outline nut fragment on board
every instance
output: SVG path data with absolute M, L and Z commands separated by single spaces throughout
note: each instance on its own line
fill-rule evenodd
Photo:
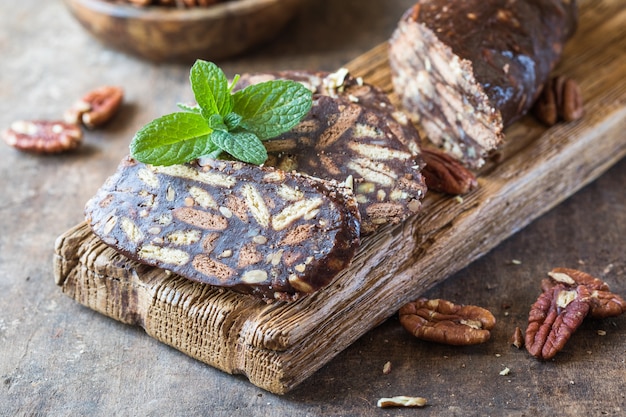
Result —
M 102 125 L 108 122 L 117 112 L 122 103 L 124 94 L 122 88 L 117 86 L 102 86 L 87 93 L 79 100 L 74 103 L 71 108 L 65 112 L 64 118 L 67 123 L 78 124 L 82 124 L 91 129 Z
M 584 109 L 582 93 L 580 88 L 576 81 L 563 75 L 551 78 L 545 85 L 539 97 L 534 104 L 532 110 L 533 115 L 540 121 L 548 126 L 553 126 L 560 120 L 569 122 L 580 119 L 584 114 Z
M 626 312 L 626 301 L 618 295 L 611 292 L 606 283 L 584 272 L 566 268 L 555 268 L 549 273 L 550 279 L 544 279 L 541 286 L 543 292 L 531 308 L 525 338 L 526 349 L 531 355 L 544 360 L 553 358 L 565 345 L 587 315 L 596 318 L 614 317 Z
M 510 341 L 511 345 L 517 347 L 515 348 L 521 349 L 524 345 L 524 335 L 520 327 L 516 327 L 514 332 L 512 336 L 510 337 Z
M 400 324 L 410 333 L 420 339 L 451 345 L 471 345 L 486 342 L 490 337 L 490 330 L 496 325 L 496 320 L 492 313 L 481 307 L 469 305 L 457 305 L 449 301 L 441 299 L 432 299 L 421 298 L 403 306 L 399 311 Z
M 59 121 L 33 120 L 35 121 L 19 120 L 11 124 L 10 128 L 2 132 L 2 137 L 7 144 L 17 149 L 24 151 L 43 154 L 50 154 L 63 152 L 75 149 L 82 143 L 83 136 L 81 130 L 77 125 Z
M 381 408 L 400 407 L 424 407 L 427 403 L 427 399 L 422 397 L 400 396 L 393 396 L 395 397 L 384 398 L 380 398 L 377 403 L 377 406 Z
M 384 364 L 383 369 L 383 371 L 382 371 L 384 375 L 387 375 L 391 373 L 392 369 L 392 363 L 389 361 L 388 361 Z

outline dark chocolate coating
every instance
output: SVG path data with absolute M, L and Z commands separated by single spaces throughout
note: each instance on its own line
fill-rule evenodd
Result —
M 422 0 L 404 14 L 403 19 L 416 21 L 431 29 L 442 42 L 451 48 L 456 55 L 472 62 L 475 79 L 481 84 L 493 107 L 501 111 L 503 126 L 507 127 L 526 113 L 532 105 L 561 55 L 564 44 L 576 29 L 578 13 L 576 0 L 462 0 L 458 1 L 440 0 Z

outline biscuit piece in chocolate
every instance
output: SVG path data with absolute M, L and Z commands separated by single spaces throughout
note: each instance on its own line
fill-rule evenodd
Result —
M 502 143 L 504 129 L 525 114 L 531 107 L 560 57 L 565 42 L 574 32 L 577 19 L 576 0 L 488 0 L 421 0 L 405 13 L 391 39 L 389 56 L 394 88 L 411 118 L 420 125 L 426 138 L 472 168 L 478 168 L 483 164 L 487 155 Z
M 249 84 L 278 78 L 291 79 L 302 83 L 314 92 L 312 109 L 298 126 L 278 137 L 264 142 L 268 151 L 269 158 L 266 164 L 288 171 L 295 171 L 321 178 L 343 182 L 353 189 L 358 202 L 361 215 L 361 233 L 368 234 L 374 232 L 381 225 L 400 222 L 419 210 L 427 187 L 420 172 L 423 162 L 420 153 L 419 134 L 405 114 L 396 110 L 384 92 L 348 75 L 345 69 L 333 74 L 296 71 L 270 74 L 244 75 L 239 84 L 240 88 Z
M 213 160 L 203 167 L 193 164 L 154 167 L 129 159 L 122 161 L 117 170 L 86 205 L 86 218 L 95 234 L 107 244 L 128 257 L 142 263 L 166 269 L 189 279 L 246 293 L 268 300 L 292 300 L 328 285 L 339 272 L 349 265 L 359 244 L 359 215 L 356 202 L 350 190 L 334 182 L 238 162 Z

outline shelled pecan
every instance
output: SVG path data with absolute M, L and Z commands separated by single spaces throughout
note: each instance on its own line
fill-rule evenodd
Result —
M 425 298 L 420 298 L 402 307 L 399 311 L 400 322 L 404 328 L 416 337 L 425 340 L 452 345 L 470 345 L 486 342 L 490 337 L 490 331 L 495 325 L 496 319 L 489 311 L 480 307 L 468 305 L 456 305 L 450 301 L 439 299 L 430 300 Z
M 455 195 L 465 194 L 477 187 L 477 180 L 474 174 L 459 162 L 444 152 L 437 149 L 424 147 L 421 154 L 426 164 L 422 171 L 427 186 L 429 190 Z
M 584 285 L 591 293 L 589 298 L 590 308 L 590 316 L 593 318 L 605 318 L 617 316 L 626 312 L 626 301 L 620 296 L 611 292 L 607 283 L 584 272 L 572 269 L 562 268 L 556 268 L 548 274 L 553 280 L 544 280 L 541 286 L 554 286 L 553 282 L 559 282 L 571 286 L 575 285 L 579 286 Z
M 529 323 L 525 337 L 525 346 L 529 353 L 540 359 L 549 359 L 555 356 L 563 347 L 582 322 L 587 315 L 596 318 L 605 318 L 619 315 L 626 311 L 626 302 L 618 295 L 612 293 L 606 283 L 583 272 L 576 270 L 564 268 L 555 268 L 549 274 L 550 278 L 542 281 L 542 293 L 532 307 L 529 316 Z
M 102 125 L 108 122 L 117 112 L 123 100 L 123 88 L 115 86 L 102 86 L 86 93 L 80 100 L 75 102 L 69 110 L 65 112 L 64 118 L 67 123 L 76 124 L 82 124 L 91 129 Z
M 584 110 L 582 93 L 579 86 L 576 81 L 565 76 L 558 76 L 552 78 L 547 82 L 542 90 L 541 94 L 533 106 L 532 112 L 537 119 L 548 126 L 552 126 L 560 120 L 568 122 L 580 119 L 584 114 Z
M 81 130 L 76 124 L 69 124 L 62 121 L 54 121 L 36 120 L 30 121 L 24 120 L 20 120 L 11 124 L 10 128 L 2 132 L 2 136 L 7 144 L 19 150 L 44 154 L 58 153 L 71 150 L 77 148 L 82 142 L 83 135 Z

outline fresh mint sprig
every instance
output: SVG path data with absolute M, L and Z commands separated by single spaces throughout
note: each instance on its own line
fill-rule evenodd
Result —
M 262 141 L 278 136 L 296 126 L 309 111 L 312 104 L 312 92 L 299 83 L 288 80 L 274 80 L 252 85 L 233 93 L 238 75 L 230 85 L 222 70 L 211 62 L 199 60 L 190 69 L 190 82 L 197 104 L 193 106 L 178 104 L 182 111 L 160 117 L 148 123 L 136 133 L 130 145 L 131 156 L 137 160 L 151 165 L 169 165 L 186 163 L 203 156 L 218 157 L 224 152 L 241 161 L 259 165 L 264 163 L 268 156 Z

